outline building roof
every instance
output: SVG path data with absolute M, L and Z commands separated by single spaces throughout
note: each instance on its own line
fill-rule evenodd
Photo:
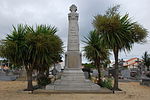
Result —
M 132 58 L 126 61 L 125 62 L 124 66 L 129 66 L 134 65 L 139 63 L 135 61 L 140 58 L 135 58 L 137 57 L 133 58 Z
M 136 58 L 132 58 L 124 62 L 129 62 L 137 59 L 139 58 L 134 57 Z

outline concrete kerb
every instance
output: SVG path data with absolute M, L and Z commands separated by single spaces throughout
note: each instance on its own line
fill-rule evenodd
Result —
M 79 90 L 81 91 L 75 90 L 66 90 L 68 91 L 62 90 L 45 90 L 39 89 L 34 91 L 33 90 L 33 94 L 38 94 L 42 93 L 47 94 L 113 94 L 113 91 L 109 90 L 111 91 L 96 91 L 94 90 L 95 91 L 90 90 L 86 91 L 88 90 L 84 91 L 86 90 Z

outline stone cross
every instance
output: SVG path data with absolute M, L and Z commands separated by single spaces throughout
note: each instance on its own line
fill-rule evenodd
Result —
M 71 13 L 72 12 L 76 12 L 77 11 L 77 7 L 73 4 L 70 8 Z
M 77 7 L 74 5 L 73 4 L 70 8 L 70 12 L 71 11 L 68 15 L 69 24 L 68 35 L 68 40 L 67 51 L 65 55 L 65 66 L 68 68 L 80 68 L 81 64 L 81 56 L 79 48 L 79 31 L 78 20 L 79 14 L 75 11 L 77 11 Z

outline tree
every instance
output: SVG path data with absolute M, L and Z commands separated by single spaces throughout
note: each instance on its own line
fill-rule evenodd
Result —
M 28 50 L 29 48 L 27 44 L 26 43 L 26 37 L 25 39 L 27 32 L 27 26 L 25 25 L 18 25 L 17 28 L 13 26 L 13 30 L 11 34 L 9 35 L 7 35 L 6 39 L 4 39 L 1 43 L 1 47 L 2 57 L 5 57 L 6 58 L 15 65 L 25 66 L 24 67 L 26 68 L 27 76 L 28 83 L 27 88 L 29 91 L 32 90 L 33 90 L 32 81 L 32 75 L 33 67 L 31 66 L 31 62 L 29 58 L 30 54 L 29 56 L 29 50 Z
M 129 17 L 128 14 L 126 14 L 122 16 L 118 12 L 119 7 L 118 5 L 108 9 L 104 15 L 98 15 L 94 17 L 93 23 L 94 27 L 96 30 L 99 35 L 100 33 L 100 40 L 103 46 L 105 46 L 111 50 L 112 50 L 114 55 L 115 61 L 115 67 L 114 84 L 114 90 L 118 90 L 118 73 L 119 75 L 118 66 L 118 53 L 122 50 L 126 51 L 130 51 L 132 47 L 132 45 L 136 42 L 142 42 L 142 40 L 144 40 L 147 35 L 147 31 L 143 27 L 139 25 L 135 22 L 132 22 Z
M 47 80 L 49 72 L 49 67 L 54 63 L 59 62 L 62 52 L 62 44 L 63 44 L 61 40 L 55 33 L 58 30 L 54 27 L 52 27 L 44 25 L 38 25 L 34 31 L 32 27 L 29 27 L 28 29 L 30 33 L 30 31 L 33 33 L 28 35 L 30 36 L 27 36 L 27 40 L 29 40 L 28 42 L 30 46 L 30 50 L 32 54 L 33 55 L 31 59 L 35 60 L 33 61 L 34 69 L 37 69 L 38 73 L 38 81 L 39 85 L 45 85 L 47 84 L 42 82 L 44 82 L 45 78 Z M 47 74 L 44 73 L 46 72 Z M 42 80 L 43 78 L 44 80 Z
M 150 61 L 150 56 L 147 52 L 147 50 L 142 57 L 144 65 L 147 67 L 147 71 L 149 71 Z
M 111 63 L 110 59 L 108 58 L 106 59 L 102 62 L 103 69 L 107 69 L 109 64 Z
M 44 25 L 40 25 L 38 26 L 34 29 L 33 27 L 25 25 L 18 25 L 18 27 L 13 27 L 13 30 L 11 34 L 6 37 L 1 43 L 2 43 L 0 47 L 1 47 L 2 54 L 1 55 L 6 58 L 14 64 L 16 65 L 20 65 L 25 67 L 27 74 L 28 85 L 27 86 L 27 90 L 31 91 L 33 90 L 32 79 L 32 73 L 34 69 L 37 69 L 41 71 L 46 70 L 46 68 L 52 64 L 52 60 L 54 56 L 54 53 L 56 56 L 56 54 L 58 55 L 62 53 L 62 42 L 60 38 L 56 35 L 55 36 L 56 28 L 54 27 L 52 27 Z
M 89 36 L 84 38 L 87 40 L 83 42 L 87 44 L 86 45 L 84 48 L 85 55 L 88 60 L 93 62 L 96 67 L 98 71 L 98 73 L 99 85 L 101 82 L 101 69 L 99 68 L 103 67 L 101 65 L 104 60 L 108 58 L 109 54 L 109 53 L 108 49 L 107 49 L 101 45 L 100 41 L 100 37 L 99 34 L 96 33 L 96 30 L 92 31 L 87 35 Z

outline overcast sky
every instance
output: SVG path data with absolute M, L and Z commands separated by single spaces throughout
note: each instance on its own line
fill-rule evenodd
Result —
M 80 40 L 83 40 L 83 37 L 87 35 L 87 33 L 93 29 L 92 24 L 93 16 L 97 15 L 98 14 L 104 14 L 104 13 L 107 9 L 108 8 L 113 6 L 117 4 L 120 4 L 121 6 L 120 10 L 121 14 L 129 13 L 129 14 L 133 21 L 136 21 L 142 25 L 149 31 L 150 31 L 150 13 L 149 9 L 150 9 L 149 3 L 150 5 L 150 0 L 0 0 L 0 39 L 2 39 L 6 37 L 6 35 L 10 33 L 12 29 L 12 25 L 23 24 L 33 25 L 40 24 L 46 24 L 50 25 L 55 26 L 59 29 L 57 33 L 63 41 L 64 43 L 65 48 L 67 44 L 68 24 L 67 14 L 69 13 L 69 7 L 73 4 L 75 4 L 78 8 L 79 18 Z M 149 51 L 150 49 L 150 38 L 147 38 L 147 43 L 143 44 L 135 44 L 131 52 L 123 53 L 120 54 L 120 58 L 127 59 L 131 58 L 132 57 L 141 57 L 141 56 L 145 51 Z M 81 50 L 84 45 L 81 41 Z M 83 61 L 86 62 L 85 58 Z M 113 59 L 113 57 L 110 58 Z

